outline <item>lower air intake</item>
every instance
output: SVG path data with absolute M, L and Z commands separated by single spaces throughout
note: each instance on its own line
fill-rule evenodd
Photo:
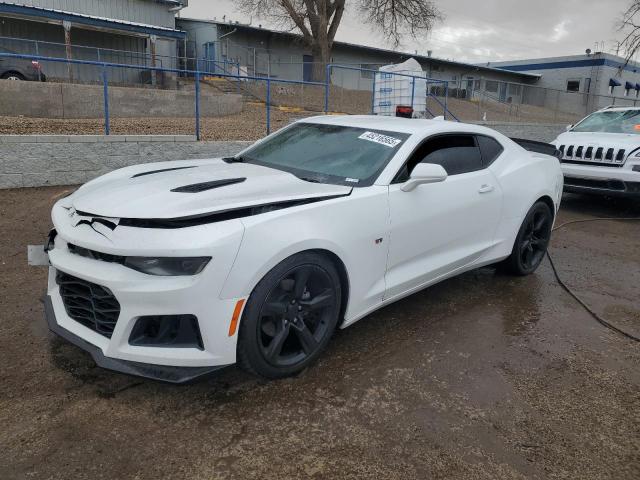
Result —
M 120 313 L 120 304 L 112 293 L 106 288 L 78 278 L 58 270 L 56 277 L 56 281 L 67 315 L 74 320 L 106 337 L 111 338 Z

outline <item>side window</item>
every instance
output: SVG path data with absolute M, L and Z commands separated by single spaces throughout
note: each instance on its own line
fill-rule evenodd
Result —
M 481 154 L 474 137 L 470 135 L 447 135 L 428 141 L 425 145 L 424 155 L 420 163 L 432 163 L 441 165 L 449 175 L 455 175 L 479 170 L 483 168 Z
M 415 151 L 402 169 L 397 174 L 394 183 L 403 182 L 408 179 L 415 166 L 419 163 L 432 163 L 442 165 L 449 176 L 480 170 L 483 168 L 482 157 L 474 135 L 443 135 L 428 140 L 424 143 Z
M 490 166 L 498 157 L 504 150 L 503 146 L 498 142 L 494 139 L 490 137 L 482 135 L 478 135 L 476 138 L 482 155 L 483 168 Z

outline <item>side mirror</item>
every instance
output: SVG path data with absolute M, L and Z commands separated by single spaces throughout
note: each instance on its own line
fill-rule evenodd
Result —
M 570 131 L 573 127 L 574 125 L 571 124 L 566 126 L 566 131 Z
M 414 168 L 408 181 L 407 181 L 402 185 L 401 190 L 405 192 L 413 191 L 418 186 L 424 184 L 437 183 L 442 182 L 446 179 L 448 175 L 445 169 L 440 164 L 420 163 Z

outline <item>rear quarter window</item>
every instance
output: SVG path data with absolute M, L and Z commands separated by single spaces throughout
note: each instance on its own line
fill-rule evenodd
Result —
M 500 155 L 504 150 L 503 146 L 496 140 L 490 137 L 482 135 L 478 135 L 477 139 L 481 154 L 482 158 L 483 167 L 487 167 L 493 163 Z

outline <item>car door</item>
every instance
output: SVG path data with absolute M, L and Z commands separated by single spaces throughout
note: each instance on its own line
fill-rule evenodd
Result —
M 492 245 L 502 206 L 502 195 L 500 187 L 493 174 L 487 167 L 503 150 L 495 140 L 485 136 L 479 141 L 476 135 L 439 135 L 428 139 L 416 149 L 389 188 L 390 222 L 390 241 L 386 277 L 386 299 L 431 282 L 476 260 Z M 449 175 L 444 182 L 421 185 L 409 192 L 402 191 L 401 186 L 408 178 L 413 167 L 420 162 L 441 164 Z M 493 142 L 492 158 L 483 159 L 480 147 L 481 143 L 486 144 L 488 140 Z

